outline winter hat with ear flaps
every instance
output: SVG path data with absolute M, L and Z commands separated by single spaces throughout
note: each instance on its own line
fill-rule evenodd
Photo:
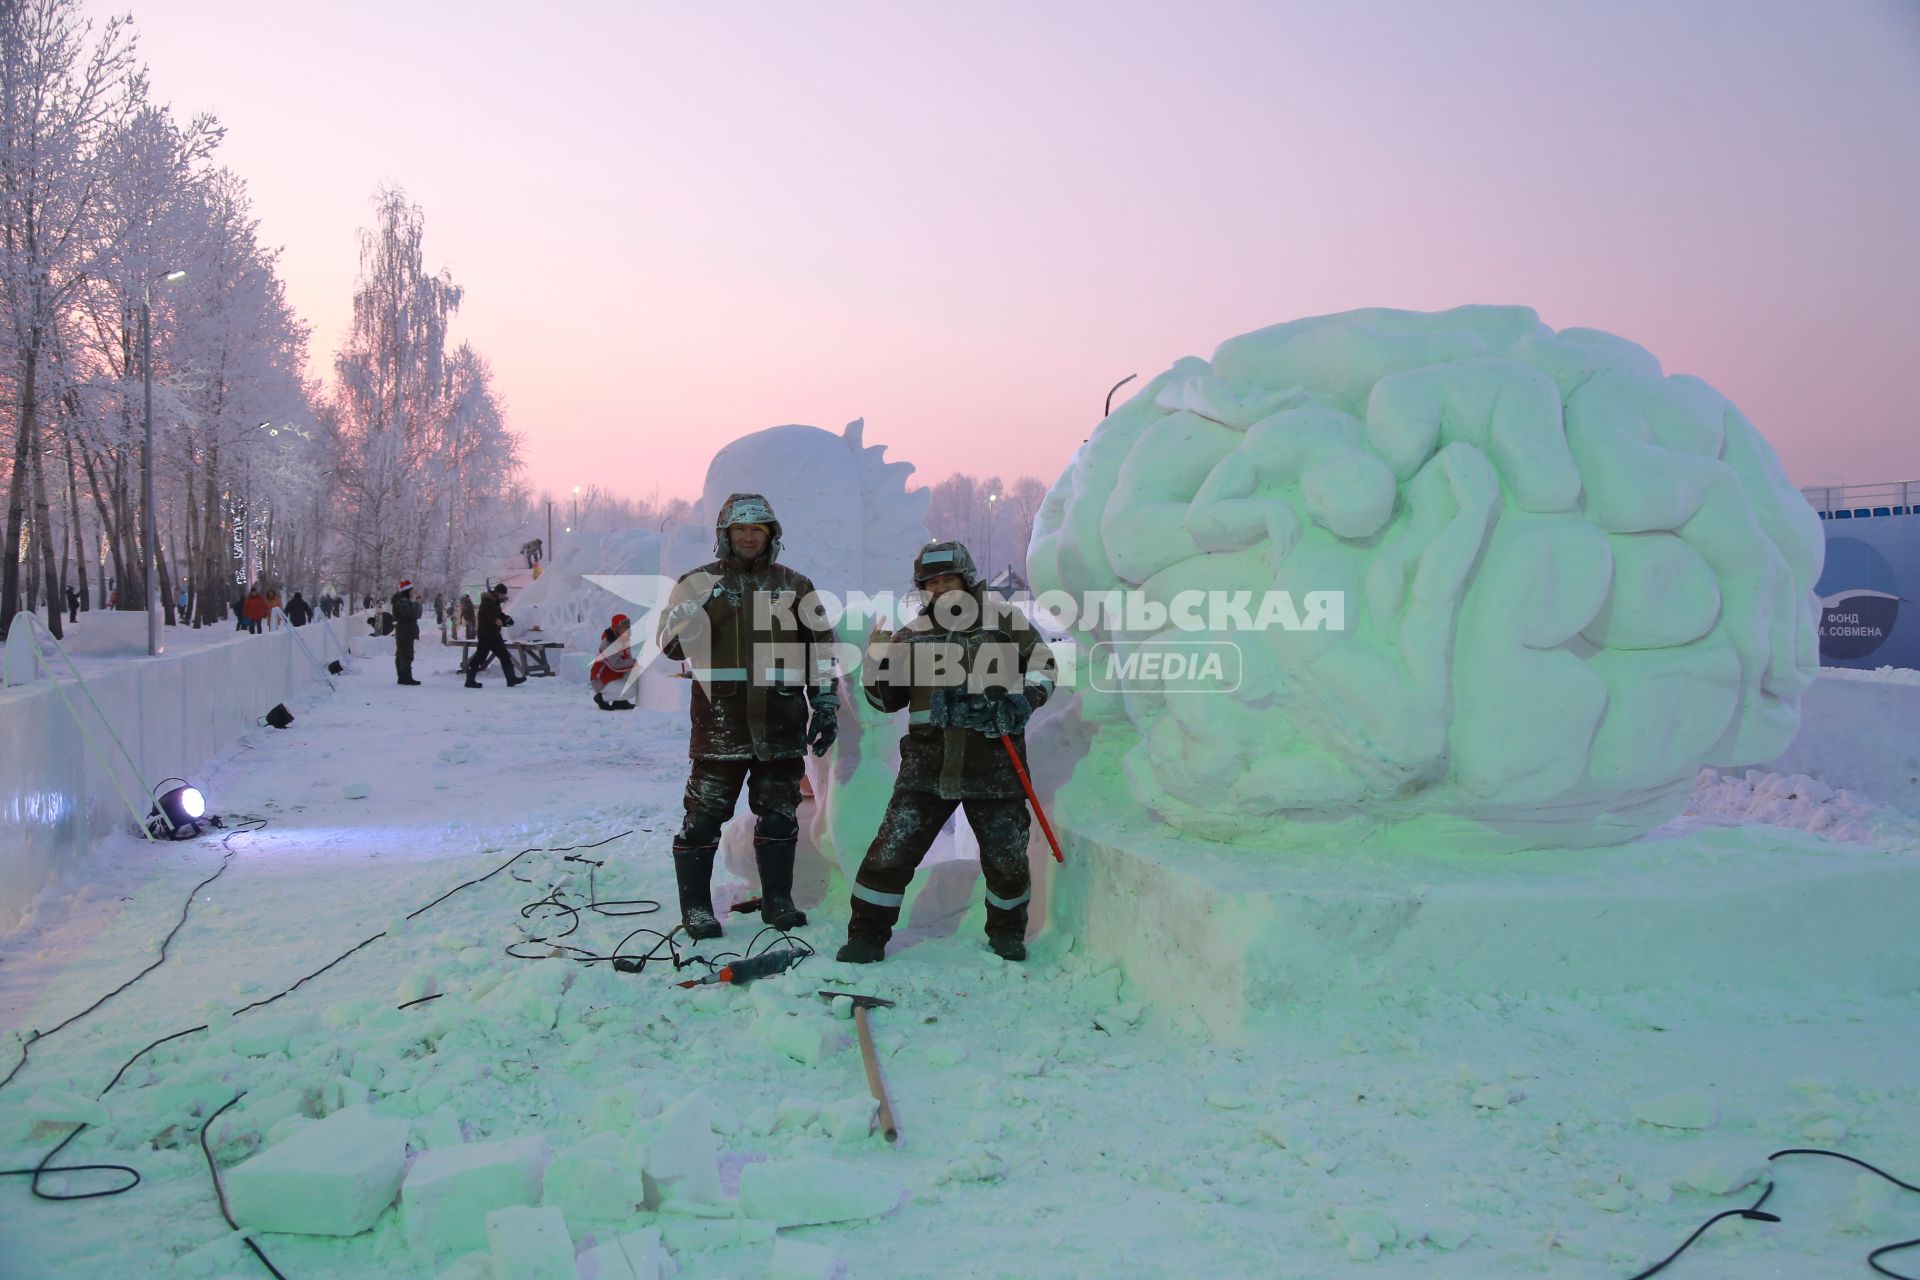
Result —
M 728 529 L 734 525 L 749 524 L 765 525 L 769 533 L 769 544 L 764 558 L 770 562 L 777 558 L 782 544 L 782 528 L 768 500 L 762 495 L 755 493 L 734 493 L 722 504 L 715 523 L 715 555 L 723 559 L 733 556 L 728 536 Z
M 979 576 L 971 554 L 963 544 L 954 540 L 928 542 L 916 556 L 913 567 L 913 579 L 915 587 L 921 587 L 932 578 L 944 574 L 959 575 L 967 589 L 971 590 L 979 584 Z

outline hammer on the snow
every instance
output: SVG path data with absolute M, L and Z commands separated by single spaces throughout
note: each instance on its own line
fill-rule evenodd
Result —
M 898 1129 L 877 1058 L 868 1018 L 868 1010 L 877 1007 L 893 1007 L 894 1001 L 842 991 L 822 990 L 817 993 L 829 1001 L 844 996 L 851 1000 L 856 1031 L 871 1092 L 878 1104 L 878 1116 L 886 1141 L 897 1142 Z

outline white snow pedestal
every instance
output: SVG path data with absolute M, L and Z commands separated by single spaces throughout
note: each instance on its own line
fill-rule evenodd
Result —
M 1663 837 L 1659 832 L 1620 847 L 1476 857 L 1394 857 L 1334 850 L 1308 854 L 1245 850 L 1116 823 L 1097 805 L 1076 802 L 1071 783 L 1056 795 L 1056 827 L 1066 858 L 1050 885 L 1049 917 L 1090 953 L 1117 960 L 1140 998 L 1229 1039 L 1258 1011 L 1385 992 L 1601 993 L 1681 986 L 1827 987 L 1856 993 L 1909 991 L 1920 985 L 1920 949 L 1912 946 L 1914 906 L 1920 902 L 1920 859 L 1771 828 L 1716 829 Z

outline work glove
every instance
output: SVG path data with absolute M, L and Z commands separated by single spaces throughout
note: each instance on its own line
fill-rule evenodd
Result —
M 995 738 L 1021 733 L 1032 713 L 1032 704 L 1023 691 L 1011 691 L 999 688 L 991 688 L 986 691 L 987 711 L 987 726 L 984 731 Z
M 982 695 L 969 693 L 960 687 L 936 686 L 930 691 L 929 724 L 939 728 L 962 729 L 988 732 L 993 719 L 988 699 Z
M 837 737 L 837 709 L 830 706 L 815 706 L 812 711 L 805 743 L 815 757 L 822 756 L 830 749 Z

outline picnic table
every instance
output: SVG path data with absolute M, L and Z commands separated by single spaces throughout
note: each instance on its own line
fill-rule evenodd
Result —
M 550 664 L 547 651 L 565 648 L 563 642 L 556 641 L 519 639 L 505 641 L 507 648 L 518 656 L 523 675 L 530 677 L 556 675 Z M 442 638 L 443 647 L 457 647 L 461 650 L 460 669 L 464 673 L 472 658 L 472 652 L 478 643 L 475 638 Z

